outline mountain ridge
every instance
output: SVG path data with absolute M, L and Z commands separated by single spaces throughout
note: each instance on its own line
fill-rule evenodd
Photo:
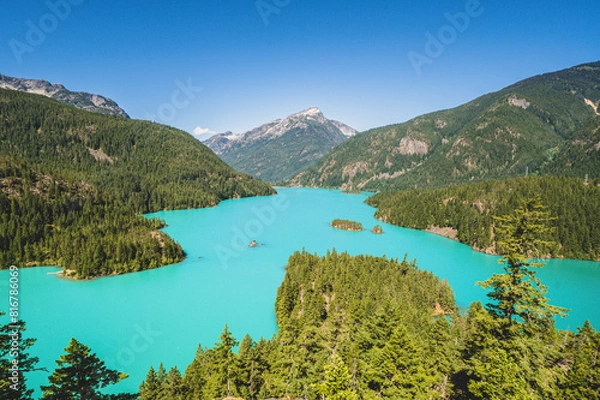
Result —
M 528 174 L 562 173 L 583 177 L 586 168 L 591 173 L 597 173 L 600 165 L 600 155 L 592 150 L 600 150 L 600 141 L 594 141 L 599 121 L 593 106 L 600 104 L 600 61 L 551 73 L 538 75 L 521 81 L 495 92 L 486 94 L 460 106 L 423 115 L 403 123 L 376 128 L 359 134 L 338 146 L 321 160 L 286 182 L 292 186 L 337 187 L 348 190 L 370 190 L 403 189 L 418 187 L 434 187 L 488 179 L 495 179 Z M 571 157 L 564 156 L 571 148 Z
M 74 92 L 67 89 L 61 84 L 53 84 L 45 80 L 39 79 L 35 79 L 15 78 L 0 74 L 0 88 L 36 94 L 45 96 L 73 106 L 83 110 L 97 113 L 120 116 L 129 119 L 129 115 L 112 99 L 96 94 L 84 92 Z
M 281 119 L 277 119 L 264 124 L 247 132 L 239 134 L 228 132 L 213 136 L 204 142 L 209 147 L 226 162 L 234 168 L 271 182 L 277 182 L 288 178 L 320 159 L 329 150 L 356 134 L 356 130 L 340 122 L 327 119 L 318 107 L 314 106 Z

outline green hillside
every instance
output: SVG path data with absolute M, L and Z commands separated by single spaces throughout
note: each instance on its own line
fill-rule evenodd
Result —
M 372 190 L 435 187 L 464 182 L 502 178 L 529 174 L 556 174 L 583 177 L 587 174 L 598 177 L 600 161 L 599 120 L 596 107 L 600 104 L 600 61 L 554 73 L 533 77 L 494 93 L 488 94 L 457 108 L 431 113 L 401 124 L 378 128 L 360 134 L 341 144 L 315 165 L 297 175 L 289 183 L 294 185 Z
M 456 239 L 479 250 L 496 253 L 495 224 L 494 218 L 508 214 L 518 206 L 520 202 L 537 195 L 553 216 L 558 218 L 551 223 L 555 230 L 552 239 L 559 245 L 552 250 L 551 256 L 593 260 L 600 260 L 600 185 L 600 180 L 589 180 L 587 185 L 580 179 L 554 177 L 530 177 L 461 185 L 448 188 L 382 192 L 368 198 L 367 203 L 377 208 L 376 217 L 386 222 L 401 226 L 444 233 L 441 228 L 450 228 Z
M 262 182 L 233 170 L 207 148 L 185 132 L 152 123 L 86 112 L 44 97 L 8 90 L 0 90 L 0 226 L 0 260 L 4 269 L 13 264 L 23 265 L 58 264 L 72 271 L 74 276 L 81 278 L 146 269 L 180 260 L 183 254 L 180 247 L 158 232 L 159 223 L 146 221 L 138 214 L 166 209 L 209 207 L 226 198 L 273 194 L 273 189 Z

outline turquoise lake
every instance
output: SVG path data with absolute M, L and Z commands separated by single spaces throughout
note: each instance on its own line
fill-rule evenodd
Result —
M 284 276 L 287 259 L 294 251 L 304 249 L 321 254 L 331 249 L 360 254 L 416 259 L 420 268 L 431 271 L 452 285 L 459 306 L 466 308 L 474 300 L 485 300 L 485 291 L 474 284 L 502 270 L 495 257 L 474 252 L 469 247 L 436 235 L 384 224 L 374 218 L 374 209 L 364 204 L 367 194 L 345 194 L 338 191 L 281 188 L 278 196 L 225 201 L 211 209 L 160 212 L 148 216 L 164 219 L 169 226 L 164 230 L 182 245 L 188 256 L 183 263 L 150 271 L 84 282 L 67 281 L 52 275 L 59 269 L 47 267 L 20 270 L 20 314 L 27 324 L 27 336 L 38 338 L 32 353 L 40 358 L 40 365 L 53 371 L 57 359 L 72 337 L 88 345 L 110 367 L 128 373 L 130 377 L 115 387 L 116 391 L 136 391 L 151 365 L 155 367 L 162 361 L 167 368 L 177 364 L 182 373 L 193 358 L 198 344 L 213 346 L 226 323 L 239 341 L 248 332 L 253 338 L 270 337 L 277 331 L 274 313 L 276 291 Z M 565 260 L 552 260 L 538 273 L 543 283 L 548 286 L 551 303 L 571 309 L 569 317 L 558 321 L 557 326 L 574 330 L 588 318 L 598 330 L 600 326 L 600 309 L 596 306 L 600 279 L 600 263 Z M 366 230 L 360 233 L 332 229 L 329 224 L 335 217 L 360 221 Z M 8 271 L 0 271 L 0 296 L 5 312 L 8 298 Z M 47 384 L 47 375 L 44 371 L 28 374 L 29 388 Z M 377 223 L 383 227 L 385 234 L 376 236 L 368 231 Z M 254 249 L 247 246 L 253 239 L 259 243 Z

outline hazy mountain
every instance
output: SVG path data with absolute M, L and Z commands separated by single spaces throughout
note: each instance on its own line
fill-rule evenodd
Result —
M 291 177 L 320 159 L 330 150 L 344 141 L 349 137 L 356 134 L 356 130 L 340 122 L 327 119 L 319 109 L 314 106 L 308 109 L 285 118 L 270 122 L 243 134 L 236 134 L 229 132 L 213 136 L 204 143 L 234 168 L 270 182 L 277 182 Z
M 359 134 L 337 147 L 319 162 L 296 176 L 290 182 L 295 185 L 373 190 L 447 185 L 456 183 L 529 174 L 556 174 L 583 177 L 586 173 L 592 176 L 600 176 L 600 120 L 598 108 L 600 101 L 600 61 L 575 67 L 558 72 L 541 75 L 522 81 L 497 92 L 485 95 L 462 106 L 421 116 L 405 123 L 378 128 Z
M 10 77 L 0 74 L 0 88 L 14 90 L 41 95 L 48 97 L 84 110 L 104 114 L 114 115 L 129 118 L 128 114 L 124 110 L 119 107 L 117 103 L 110 99 L 99 95 L 82 92 L 74 92 L 67 90 L 62 84 L 52 84 L 44 80 L 36 80 Z

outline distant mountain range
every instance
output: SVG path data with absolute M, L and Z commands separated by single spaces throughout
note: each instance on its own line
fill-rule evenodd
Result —
M 0 74 L 0 88 L 20 91 L 45 96 L 87 111 L 129 118 L 128 114 L 114 101 L 108 98 L 99 95 L 82 92 L 74 92 L 67 90 L 62 84 L 52 84 L 44 80 L 40 80 L 17 78 L 7 76 Z
M 317 107 L 312 107 L 301 112 L 291 115 L 284 119 L 275 120 L 243 134 L 236 134 L 229 132 L 216 135 L 204 142 L 209 147 L 226 162 L 237 170 L 248 173 L 258 178 L 271 182 L 278 182 L 289 178 L 311 165 L 327 154 L 333 148 L 356 134 L 356 130 L 340 122 L 327 119 Z
M 419 187 L 436 187 L 459 183 L 532 174 L 600 177 L 600 61 L 527 79 L 497 92 L 485 95 L 462 106 L 421 116 L 405 123 L 378 128 L 359 134 L 335 148 L 327 156 L 289 181 L 291 185 L 371 190 L 400 189 Z

